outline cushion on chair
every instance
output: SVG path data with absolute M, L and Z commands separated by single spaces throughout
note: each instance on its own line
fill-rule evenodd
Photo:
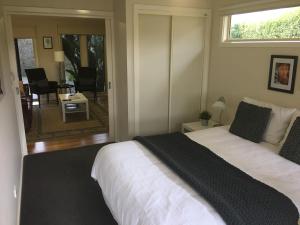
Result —
M 78 76 L 76 80 L 75 85 L 76 91 L 90 91 L 95 92 L 96 90 L 96 70 L 95 68 L 85 67 L 79 67 L 78 70 Z
M 40 88 L 48 88 L 49 87 L 48 80 L 46 79 L 42 79 L 44 80 L 39 80 L 34 82 L 36 85 L 37 86 Z
M 27 69 L 25 70 L 29 83 L 35 82 L 35 81 L 47 79 L 46 74 L 44 68 L 35 68 L 33 69 Z
M 31 93 L 38 94 L 38 95 L 42 94 L 55 93 L 57 92 L 57 82 L 55 81 L 48 81 L 45 71 L 43 68 L 37 68 L 33 69 L 26 69 L 25 71 L 28 78 L 30 89 Z

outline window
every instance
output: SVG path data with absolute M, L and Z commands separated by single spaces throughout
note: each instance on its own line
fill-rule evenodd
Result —
M 99 35 L 87 34 L 89 35 L 81 34 L 62 34 L 62 45 L 65 56 L 65 75 L 67 83 L 73 83 L 76 79 L 78 73 L 78 69 L 84 62 L 84 66 L 88 66 L 96 69 L 97 73 L 97 80 L 96 84 L 98 91 L 103 91 L 106 89 L 105 84 L 105 52 L 104 50 L 105 38 L 103 35 Z
M 87 35 L 87 41 L 88 61 L 89 67 L 96 68 L 97 74 L 97 88 L 100 92 L 105 90 L 105 64 L 104 59 L 105 61 L 104 50 L 104 36 L 102 35 Z
M 32 38 L 17 38 L 19 39 L 15 39 L 15 45 L 17 60 L 17 64 L 19 79 L 21 82 L 22 80 L 24 84 L 28 84 L 27 75 L 26 77 L 25 69 L 29 69 L 37 67 L 36 66 L 36 61 L 34 47 L 34 42 Z
M 80 35 L 75 34 L 73 35 L 67 34 L 63 34 L 62 37 L 62 45 L 65 56 L 65 62 L 64 60 L 66 75 L 66 79 L 67 83 L 72 83 L 75 79 L 76 75 L 81 64 L 80 45 Z
M 224 31 L 225 37 L 223 37 L 223 41 L 234 42 L 241 42 L 245 41 L 249 42 L 261 41 L 265 42 L 268 41 L 272 42 L 281 41 L 300 41 L 300 7 L 292 7 L 288 8 L 283 8 L 271 10 L 262 11 L 240 14 L 236 14 L 229 16 L 225 17 L 224 22 Z

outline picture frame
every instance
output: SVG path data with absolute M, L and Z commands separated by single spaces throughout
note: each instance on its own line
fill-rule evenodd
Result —
M 44 36 L 43 39 L 43 45 L 44 49 L 53 49 L 53 44 L 52 37 L 50 36 Z
M 271 90 L 292 94 L 294 93 L 294 89 L 297 70 L 298 56 L 276 55 L 271 55 L 269 74 L 268 89 Z

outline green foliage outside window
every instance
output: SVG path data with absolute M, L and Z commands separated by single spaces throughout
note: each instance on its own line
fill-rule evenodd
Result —
M 78 35 L 72 35 L 66 34 L 68 35 L 63 34 L 65 35 L 62 35 L 62 45 L 66 60 L 65 61 L 65 67 L 67 74 L 67 80 L 73 81 L 77 79 L 76 78 L 78 73 L 78 68 L 79 68 L 81 64 L 80 51 L 80 36 Z
M 295 10 L 297 11 L 291 13 L 287 13 L 275 19 L 264 22 L 248 24 L 246 23 L 235 24 L 231 27 L 230 34 L 230 39 L 240 39 L 245 40 L 262 39 L 300 39 L 300 10 Z
M 87 46 L 88 62 L 88 66 L 92 68 L 96 68 L 97 73 L 96 84 L 98 91 L 103 91 L 106 89 L 105 84 L 105 54 L 104 49 L 105 39 L 103 35 L 87 35 Z M 73 82 L 77 79 L 78 73 L 78 69 L 81 65 L 80 39 L 80 35 L 76 34 L 71 35 L 69 34 L 62 34 L 62 43 L 63 49 L 65 56 L 65 67 L 67 82 Z
M 97 88 L 100 92 L 105 90 L 105 65 L 104 58 L 105 60 L 104 45 L 104 36 L 102 35 L 87 35 L 88 61 L 89 67 L 96 68 L 97 76 L 96 80 L 97 84 Z

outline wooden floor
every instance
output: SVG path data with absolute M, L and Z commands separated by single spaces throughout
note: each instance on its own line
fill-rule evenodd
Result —
M 91 145 L 98 144 L 106 143 L 110 141 L 107 133 L 103 134 L 99 134 L 83 136 L 82 135 L 78 136 L 75 136 L 58 138 L 54 140 L 49 140 L 41 141 L 33 143 L 27 143 L 28 154 L 42 153 L 49 152 L 64 150 Z M 106 108 L 108 108 L 108 100 L 107 93 L 100 93 L 97 98 L 97 102 L 101 102 L 102 104 L 106 105 Z M 43 104 L 48 104 L 45 98 L 42 98 L 41 100 Z M 91 94 L 87 92 L 85 95 L 90 98 L 93 99 L 93 95 L 89 96 Z
M 81 136 L 75 136 L 71 138 L 59 138 L 55 140 L 30 143 L 27 145 L 28 151 L 29 154 L 31 154 L 49 152 L 63 150 L 80 147 L 96 144 L 99 144 L 109 142 L 108 134 L 95 134 L 97 135 Z

